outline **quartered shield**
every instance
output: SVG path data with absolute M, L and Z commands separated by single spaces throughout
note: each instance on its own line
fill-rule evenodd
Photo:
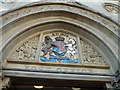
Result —
M 55 41 L 54 44 L 55 42 L 55 47 L 53 47 L 53 51 L 56 55 L 61 56 L 62 56 L 67 52 L 67 48 L 65 47 L 65 43 L 62 41 Z

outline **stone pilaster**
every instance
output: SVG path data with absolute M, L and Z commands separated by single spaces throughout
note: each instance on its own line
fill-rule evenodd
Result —
M 2 81 L 0 82 L 1 84 L 0 89 L 7 90 L 5 89 L 9 88 L 10 84 L 10 78 L 8 77 L 4 77 Z
M 120 72 L 118 70 L 116 73 L 116 77 L 113 79 L 111 83 L 113 87 L 117 90 L 119 90 L 120 88 Z

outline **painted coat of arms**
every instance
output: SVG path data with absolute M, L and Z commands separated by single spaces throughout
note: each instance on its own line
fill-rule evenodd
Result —
M 40 58 L 40 60 L 44 61 L 45 62 L 56 62 L 71 63 L 78 63 L 78 58 L 77 54 L 78 56 L 76 41 L 74 39 L 70 38 L 69 38 L 67 42 L 65 42 L 65 37 L 61 36 L 58 36 L 54 37 L 54 42 L 53 40 L 50 36 L 46 35 L 44 38 L 44 42 L 42 46 L 42 50 L 41 50 L 43 53 Z

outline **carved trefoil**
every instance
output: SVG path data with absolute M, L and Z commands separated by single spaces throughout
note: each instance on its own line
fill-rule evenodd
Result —
M 12 57 L 13 59 L 26 60 L 31 60 L 35 59 L 37 49 L 38 41 L 39 37 L 38 36 L 33 38 L 32 38 L 28 40 L 23 43 L 13 52 Z

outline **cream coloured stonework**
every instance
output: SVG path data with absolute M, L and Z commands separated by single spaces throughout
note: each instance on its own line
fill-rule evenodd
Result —
M 28 6 L 13 10 L 5 13 L 1 16 L 2 20 L 1 30 L 2 34 L 2 41 L 0 42 L 1 48 L 1 53 L 2 59 L 0 59 L 2 68 L 3 68 L 3 72 L 4 76 L 2 74 L 2 77 L 19 77 L 42 78 L 49 78 L 72 80 L 98 81 L 109 82 L 113 79 L 116 71 L 120 70 L 120 62 L 118 58 L 118 39 L 119 41 L 118 29 L 119 25 L 105 17 L 90 10 L 77 5 L 73 3 L 62 3 L 56 2 L 58 3 L 39 3 L 28 5 Z M 60 32 L 58 33 L 63 32 L 69 35 L 75 35 L 75 38 L 77 42 L 78 50 L 78 56 L 77 56 L 80 60 L 80 62 L 76 63 L 47 62 L 43 62 L 39 59 L 41 55 L 41 48 L 43 39 L 45 34 L 44 35 L 45 32 L 50 33 L 54 33 L 55 31 Z

